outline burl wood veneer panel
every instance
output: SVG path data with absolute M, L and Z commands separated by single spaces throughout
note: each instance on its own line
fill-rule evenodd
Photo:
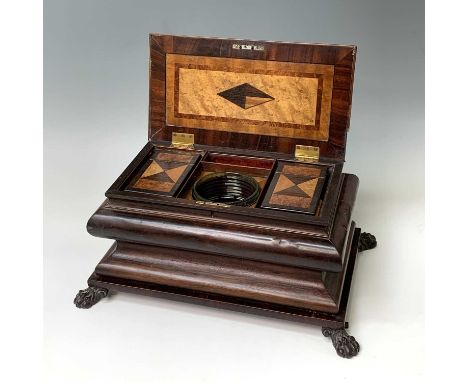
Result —
M 156 150 L 130 183 L 128 189 L 134 191 L 173 196 L 192 168 L 194 164 L 200 156 L 198 153 L 189 151 L 175 150 Z
M 269 208 L 305 212 L 315 214 L 326 177 L 327 172 L 327 168 L 323 166 L 280 161 L 274 176 L 270 184 L 262 205 L 263 208 Z
M 326 141 L 329 135 L 330 112 L 332 96 L 334 69 L 333 65 L 310 64 L 196 56 L 166 54 L 166 114 L 167 124 L 172 125 L 211 130 L 281 137 L 310 139 Z

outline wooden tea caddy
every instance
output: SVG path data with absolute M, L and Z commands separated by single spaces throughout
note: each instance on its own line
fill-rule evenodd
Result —
M 90 234 L 116 240 L 88 280 L 88 288 L 79 292 L 74 301 L 78 308 L 89 308 L 111 291 L 126 291 L 320 325 L 324 335 L 330 337 L 339 356 L 350 358 L 359 352 L 359 344 L 347 332 L 346 311 L 357 252 L 376 246 L 375 238 L 369 234 L 361 234 L 351 217 L 358 187 L 358 178 L 354 175 L 342 173 L 350 115 L 356 47 L 350 46 L 190 37 L 150 34 L 149 141 L 106 193 L 107 198 L 89 220 L 87 227 Z M 261 194 L 252 206 L 240 206 L 217 202 L 193 200 L 192 189 L 195 182 L 208 174 L 235 173 L 255 179 Z

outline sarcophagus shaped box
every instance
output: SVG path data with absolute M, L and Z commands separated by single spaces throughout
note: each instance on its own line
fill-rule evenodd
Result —
M 150 96 L 148 142 L 105 194 L 107 198 L 88 222 L 88 230 L 92 235 L 114 239 L 115 243 L 97 266 L 88 281 L 89 288 L 80 292 L 74 301 L 78 307 L 90 307 L 111 290 L 135 292 L 322 325 L 324 335 L 330 336 L 339 355 L 349 358 L 357 353 L 360 345 L 345 332 L 345 317 L 355 258 L 358 251 L 376 245 L 371 235 L 362 236 L 351 219 L 358 186 L 358 177 L 342 172 L 349 125 L 356 46 L 289 43 L 184 37 L 150 34 Z

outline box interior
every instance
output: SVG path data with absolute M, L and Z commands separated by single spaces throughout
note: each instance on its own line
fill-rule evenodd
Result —
M 153 149 L 149 156 L 143 159 L 138 165 L 122 188 L 124 192 L 157 199 L 166 198 L 175 198 L 194 203 L 200 203 L 193 200 L 192 191 L 194 184 L 200 179 L 211 174 L 219 174 L 232 173 L 245 175 L 254 179 L 259 188 L 259 196 L 252 205 L 247 207 L 231 206 L 235 208 L 252 208 L 266 210 L 276 210 L 320 216 L 321 208 L 323 204 L 334 168 L 333 164 L 310 163 L 271 158 L 242 155 L 212 151 L 181 150 L 170 148 L 159 148 Z

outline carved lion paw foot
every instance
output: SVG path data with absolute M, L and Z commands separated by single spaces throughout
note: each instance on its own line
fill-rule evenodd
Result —
M 371 233 L 362 232 L 360 235 L 358 246 L 358 251 L 360 252 L 371 249 L 375 248 L 377 245 L 377 241 L 374 235 L 370 234 Z
M 89 309 L 103 298 L 108 295 L 108 290 L 103 288 L 93 287 L 89 287 L 79 291 L 74 300 L 74 304 L 79 308 L 85 309 Z
M 351 336 L 347 333 L 345 329 L 335 329 L 323 327 L 322 332 L 325 337 L 331 337 L 332 343 L 337 353 L 340 357 L 347 358 L 351 358 L 357 355 L 360 349 L 360 347 L 358 343 L 353 336 Z

